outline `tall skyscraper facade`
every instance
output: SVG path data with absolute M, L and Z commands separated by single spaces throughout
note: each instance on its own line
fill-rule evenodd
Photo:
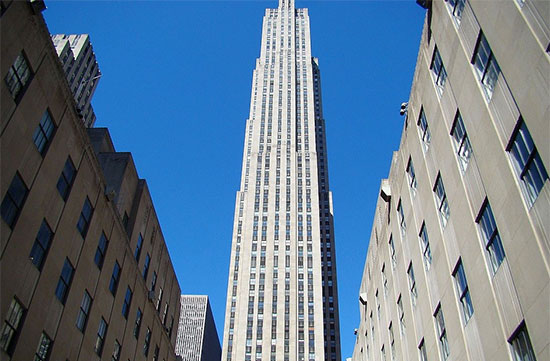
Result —
M 101 74 L 90 39 L 89 34 L 74 34 L 70 35 L 62 34 L 56 34 L 51 36 L 53 42 L 75 100 L 77 104 L 77 108 L 86 127 L 91 127 L 95 124 L 96 117 L 91 104 L 91 99 L 97 87 Z
M 181 295 L 180 302 L 180 314 L 177 338 L 176 343 L 176 355 L 183 361 L 220 361 L 221 357 L 221 351 L 220 344 L 208 296 L 204 295 Z
M 549 273 L 550 255 L 550 149 L 547 138 L 550 133 L 548 90 L 550 82 L 550 2 L 544 1 L 422 0 L 427 12 L 399 149 L 394 153 L 388 178 L 382 181 L 359 296 L 360 316 L 353 361 L 409 360 L 522 361 L 550 360 L 550 277 Z
M 224 361 L 260 360 L 267 361 L 340 360 L 339 328 L 334 238 L 331 193 L 329 189 L 324 119 L 322 113 L 320 75 L 317 58 L 312 59 L 308 9 L 296 9 L 293 0 L 280 0 L 277 9 L 267 9 L 264 17 L 260 55 L 253 73 L 250 113 L 246 126 L 240 189 L 237 193 L 235 209 L 222 355 Z

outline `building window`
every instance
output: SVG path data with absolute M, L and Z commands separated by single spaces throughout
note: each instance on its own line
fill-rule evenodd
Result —
M 398 215 L 399 219 L 399 223 L 401 231 L 403 238 L 405 237 L 406 229 L 406 224 L 405 220 L 404 213 L 401 200 L 399 200 L 397 208 Z
M 159 355 L 160 350 L 158 345 L 155 345 L 154 353 L 153 357 L 153 361 L 158 361 Z
M 84 239 L 86 236 L 91 219 L 93 211 L 93 210 L 92 206 L 88 197 L 86 197 L 77 225 L 77 228 Z
M 58 180 L 57 185 L 58 192 L 65 201 L 67 200 L 69 194 L 76 175 L 76 170 L 74 165 L 72 161 L 69 156 L 67 159 L 61 174 Z
M 532 205 L 537 198 L 546 181 L 549 177 L 531 136 L 526 126 L 524 121 L 520 118 L 516 129 L 512 136 L 507 150 L 511 155 L 516 172 L 523 186 L 524 193 L 527 195 L 529 205 Z
M 1 205 L 1 215 L 3 220 L 7 223 L 9 227 L 13 229 L 24 203 L 28 193 L 28 189 L 22 179 L 18 172 L 16 173 L 5 195 Z
M 423 338 L 420 342 L 419 346 L 418 346 L 420 358 L 420 361 L 428 361 L 426 349 L 424 341 L 424 339 Z
M 147 330 L 144 342 L 143 351 L 143 353 L 146 357 L 148 354 L 150 345 L 151 335 L 151 331 L 148 327 Z
M 83 332 L 84 332 L 86 326 L 92 300 L 90 294 L 85 289 L 83 298 L 81 303 L 79 312 L 78 313 L 76 325 L 79 330 Z
M 488 100 L 491 98 L 500 72 L 499 66 L 497 62 L 486 38 L 482 32 L 480 32 L 472 61 L 477 75 Z
M 400 294 L 397 301 L 398 313 L 398 314 L 400 325 L 401 334 L 403 335 L 405 331 L 405 327 L 404 312 L 402 300 L 402 298 Z
M 443 227 L 445 227 L 447 223 L 450 213 L 448 202 L 447 198 L 441 175 L 439 173 L 433 190 L 435 194 L 436 198 L 436 203 L 441 222 Z
M 51 116 L 48 110 L 46 110 L 40 121 L 40 122 L 35 131 L 33 137 L 33 141 L 37 148 L 40 153 L 44 155 L 47 149 L 47 146 L 53 135 L 55 128 L 55 126 L 51 118 Z
M 389 245 L 391 261 L 392 261 L 392 268 L 395 268 L 397 262 L 396 255 L 395 246 L 394 244 L 392 235 L 390 235 Z
M 117 291 L 118 284 L 120 277 L 120 273 L 121 269 L 119 264 L 116 260 L 115 262 L 111 278 L 110 280 L 109 289 L 113 296 L 116 294 L 116 289 Z
M 125 319 L 129 318 L 128 317 L 128 315 L 131 304 L 133 294 L 132 291 L 128 285 L 122 309 L 122 314 Z
M 486 200 L 478 217 L 477 221 L 480 225 L 482 233 L 485 243 L 485 247 L 489 255 L 493 273 L 495 273 L 505 257 L 504 251 L 493 214 L 489 202 Z
M 70 286 L 74 272 L 74 268 L 68 258 L 66 258 L 55 292 L 56 296 L 62 304 L 65 304 L 66 299 Z
M 515 331 L 513 336 L 508 340 L 512 347 L 512 352 L 514 357 L 514 361 L 536 361 L 535 355 L 532 346 L 525 324 L 526 323 L 522 323 L 522 325 Z
M 41 270 L 45 260 L 51 241 L 53 237 L 53 233 L 51 229 L 45 220 L 43 220 L 30 253 L 29 258 L 34 265 L 40 270 Z
M 98 245 L 94 259 L 95 264 L 96 264 L 99 269 L 102 269 L 103 264 L 105 257 L 106 252 L 108 243 L 107 239 L 104 233 L 102 231 L 102 233 L 99 240 Z
M 150 257 L 149 253 L 147 253 L 145 261 L 143 270 L 142 275 L 145 281 L 147 278 L 147 277 L 149 269 L 151 257 Z
M 111 361 L 118 361 L 120 360 L 121 346 L 117 339 L 115 342 L 112 356 Z
M 134 256 L 137 262 L 139 262 L 139 260 L 142 248 L 143 242 L 143 238 L 141 234 L 141 232 L 138 236 L 137 244 L 136 247 L 135 251 Z
M 457 23 L 460 23 L 462 14 L 464 9 L 466 0 L 447 0 L 446 2 L 453 17 Z
M 439 344 L 441 355 L 443 360 L 446 360 L 449 355 L 449 349 L 443 313 L 439 304 L 434 315 L 437 331 L 437 335 L 439 340 Z
M 446 82 L 447 74 L 437 47 L 435 47 L 432 61 L 430 67 L 432 75 L 434 81 L 439 95 L 443 94 L 444 87 Z
M 138 339 L 141 325 L 142 319 L 143 314 L 140 308 L 138 308 L 136 313 L 136 317 L 134 327 L 133 333 L 135 338 Z
M 36 353 L 35 354 L 34 361 L 44 361 L 48 359 L 51 350 L 52 342 L 48 335 L 43 332 L 42 332 L 41 336 Z
M 0 338 L 0 348 L 5 351 L 8 355 L 12 355 L 17 340 L 17 336 L 19 329 L 25 310 L 21 304 L 18 300 L 14 298 L 12 300 L 5 319 Z
M 417 123 L 421 140 L 422 140 L 424 151 L 426 151 L 429 147 L 430 142 L 431 138 L 430 132 L 425 114 L 423 107 L 420 112 L 418 123 Z
M 29 82 L 31 78 L 32 74 L 29 64 L 24 54 L 20 53 L 17 57 L 15 61 L 11 66 L 8 71 L 7 75 L 5 77 L 5 82 L 13 98 L 17 100 L 20 94 L 24 91 L 26 86 Z
M 465 274 L 463 265 L 461 260 L 459 260 L 457 265 L 453 274 L 457 288 L 459 299 L 462 306 L 462 309 L 465 321 L 466 323 L 470 319 L 473 313 L 473 307 L 472 302 L 469 291 L 467 280 Z
M 421 249 L 426 270 L 429 270 L 431 265 L 432 259 L 431 251 L 430 246 L 427 230 L 424 222 L 423 221 L 419 235 L 419 236 L 421 243 Z
M 409 183 L 413 196 L 417 193 L 416 192 L 417 185 L 415 172 L 413 164 L 412 157 L 409 157 L 409 159 L 406 170 L 408 177 Z
M 416 305 L 417 293 L 415 278 L 412 262 L 409 265 L 407 272 L 411 297 L 411 300 L 414 307 Z
M 95 353 L 99 356 L 101 357 L 101 356 L 103 349 L 105 339 L 108 325 L 107 324 L 103 317 L 102 317 L 100 321 L 97 333 L 97 336 L 94 348 Z
M 451 131 L 451 135 L 453 139 L 454 146 L 456 151 L 461 169 L 464 172 L 466 169 L 470 159 L 472 152 L 471 145 L 466 132 L 460 112 L 457 111 L 455 118 L 454 124 Z

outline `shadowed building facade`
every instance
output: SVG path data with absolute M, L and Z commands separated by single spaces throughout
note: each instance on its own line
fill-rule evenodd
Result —
M 295 9 L 294 0 L 280 0 L 278 8 L 266 10 L 263 22 L 260 56 L 257 60 L 253 75 L 249 118 L 246 123 L 240 190 L 236 198 L 222 353 L 223 361 L 268 361 L 340 360 L 339 328 L 335 252 L 331 193 L 329 189 L 325 125 L 322 111 L 320 74 L 317 58 L 312 58 L 308 9 Z

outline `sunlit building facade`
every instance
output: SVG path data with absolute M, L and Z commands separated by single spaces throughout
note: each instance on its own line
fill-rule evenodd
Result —
M 550 149 L 548 142 L 550 131 L 550 103 L 548 99 L 550 79 L 550 3 L 546 1 L 522 1 L 434 0 L 421 2 L 427 10 L 410 97 L 404 110 L 405 120 L 399 148 L 393 155 L 389 176 L 381 184 L 359 296 L 360 317 L 352 361 L 404 360 L 537 361 L 550 360 L 550 221 Z
M 267 9 L 264 17 L 260 54 L 253 74 L 250 111 L 246 124 L 240 189 L 237 193 L 231 253 L 222 356 L 223 361 L 263 360 L 267 361 L 340 360 L 339 326 L 331 191 L 329 191 L 325 126 L 322 112 L 320 74 L 317 58 L 312 58 L 308 13 L 307 9 L 296 9 L 292 0 L 280 0 L 278 9 Z

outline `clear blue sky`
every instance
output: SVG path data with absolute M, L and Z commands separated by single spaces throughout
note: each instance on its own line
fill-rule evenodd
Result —
M 221 341 L 222 337 L 235 195 L 239 187 L 245 123 L 249 109 L 252 73 L 259 52 L 263 9 L 277 7 L 277 1 L 49 1 L 44 15 L 51 33 L 89 33 L 103 75 L 92 102 L 97 116 L 96 126 L 109 128 L 117 151 L 131 151 L 140 177 L 147 180 L 183 294 L 209 294 Z M 408 99 L 425 11 L 412 0 L 394 1 L 297 1 L 296 6 L 309 8 L 312 31 L 312 52 L 320 60 L 324 111 L 327 127 L 330 187 L 333 193 L 341 327 L 342 357 L 351 357 L 355 340 L 353 329 L 359 325 L 358 295 L 380 181 L 388 175 L 392 152 L 398 148 L 403 122 L 399 114 L 400 103 Z

